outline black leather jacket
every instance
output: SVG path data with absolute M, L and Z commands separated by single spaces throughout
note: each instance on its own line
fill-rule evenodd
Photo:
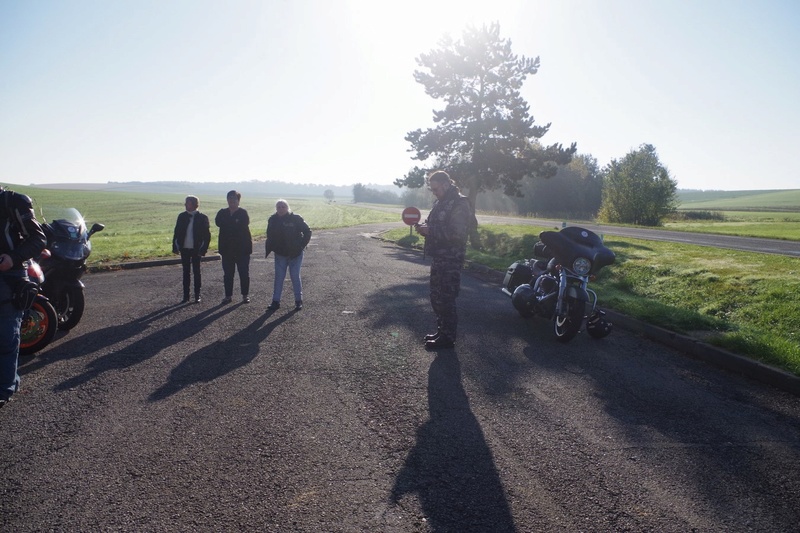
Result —
M 300 215 L 293 213 L 289 213 L 282 216 L 275 214 L 269 217 L 266 232 L 265 253 L 265 257 L 274 252 L 278 255 L 294 258 L 300 255 L 300 254 L 308 244 L 311 238 L 312 231 L 304 220 Z
M 34 257 L 38 257 L 46 245 L 46 238 L 41 226 L 35 217 L 31 200 L 28 196 L 8 190 L 0 189 L 0 229 L 2 233 L 0 240 L 0 254 L 8 254 L 13 260 L 13 269 L 22 270 L 26 268 L 26 261 Z

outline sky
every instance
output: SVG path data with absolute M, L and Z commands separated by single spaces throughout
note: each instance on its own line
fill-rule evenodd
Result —
M 390 184 L 418 164 L 404 139 L 408 132 L 433 126 L 433 110 L 443 108 L 413 78 L 418 56 L 437 48 L 444 34 L 459 40 L 465 28 L 497 22 L 516 55 L 541 58 L 540 70 L 528 78 L 522 90 L 537 125 L 551 124 L 542 144 L 577 143 L 578 153 L 592 155 L 602 167 L 645 144 L 652 144 L 680 189 L 737 190 L 800 188 L 800 173 L 793 157 L 800 149 L 800 2 L 793 0 L 406 0 L 402 1 L 346 0 L 0 0 L 0 184 L 100 183 L 126 181 L 277 181 L 333 185 Z

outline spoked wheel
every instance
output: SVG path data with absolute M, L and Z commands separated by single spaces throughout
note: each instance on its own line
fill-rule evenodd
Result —
M 585 302 L 572 298 L 567 298 L 566 302 L 567 308 L 563 317 L 554 317 L 554 331 L 558 340 L 566 343 L 573 339 L 579 331 L 584 317 L 585 306 Z
M 75 327 L 79 322 L 84 311 L 85 303 L 84 294 L 82 288 L 74 287 L 66 287 L 60 295 L 53 302 L 58 318 L 58 329 L 66 331 Z
M 34 302 L 33 306 L 24 315 L 20 332 L 20 355 L 31 355 L 41 350 L 54 340 L 58 330 L 58 318 L 54 308 L 44 297 L 38 296 Z

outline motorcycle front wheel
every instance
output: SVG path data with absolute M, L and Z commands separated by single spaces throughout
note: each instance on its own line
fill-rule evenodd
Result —
M 58 318 L 58 329 L 65 331 L 72 329 L 78 324 L 82 317 L 85 305 L 85 299 L 82 287 L 77 287 L 67 286 L 60 296 L 53 302 Z
M 54 340 L 58 330 L 58 318 L 54 308 L 44 297 L 38 296 L 32 306 L 24 315 L 20 331 L 20 347 L 19 351 L 20 355 L 31 355 L 41 350 Z
M 583 321 L 585 308 L 585 302 L 572 298 L 567 298 L 565 302 L 567 308 L 562 318 L 558 316 L 554 317 L 554 331 L 558 341 L 566 343 L 573 339 L 579 331 Z

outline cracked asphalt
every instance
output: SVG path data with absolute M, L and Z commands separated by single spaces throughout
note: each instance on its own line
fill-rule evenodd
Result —
M 251 304 L 222 305 L 222 276 L 219 262 L 203 263 L 204 302 L 182 306 L 179 265 L 85 275 L 87 306 L 82 323 L 21 366 L 22 390 L 1 412 L 0 531 L 287 531 L 330 532 L 798 531 L 800 509 L 800 398 L 698 361 L 623 328 L 599 342 L 582 333 L 566 346 L 555 341 L 546 322 L 520 319 L 497 285 L 465 274 L 459 299 L 461 324 L 456 349 L 426 353 L 420 339 L 434 324 L 428 300 L 428 262 L 419 254 L 368 237 L 389 224 L 315 232 L 304 262 L 305 309 L 295 313 L 291 304 L 271 314 L 264 311 L 271 298 L 272 261 L 253 254 Z

